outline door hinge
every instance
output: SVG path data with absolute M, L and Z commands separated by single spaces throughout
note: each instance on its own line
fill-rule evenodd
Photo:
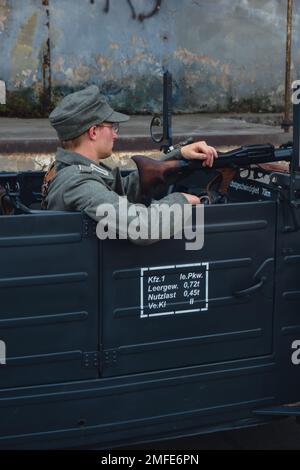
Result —
M 97 370 L 100 366 L 100 354 L 101 353 L 93 351 L 95 352 L 87 352 L 83 353 L 83 359 L 82 364 L 84 368 L 92 369 L 97 368 Z
M 117 350 L 107 350 L 102 352 L 102 363 L 103 367 L 111 367 L 116 366 L 118 357 L 118 353 Z
M 88 238 L 95 237 L 96 235 L 96 229 L 97 225 L 96 222 L 86 217 L 83 217 L 82 224 L 82 237 L 84 238 Z

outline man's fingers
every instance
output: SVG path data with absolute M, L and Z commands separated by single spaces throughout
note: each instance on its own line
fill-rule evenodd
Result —
M 207 160 L 205 159 L 209 158 L 207 154 L 194 151 L 190 153 L 190 158 L 194 159 L 203 160 Z
M 193 195 L 186 193 L 180 193 L 188 200 L 186 201 L 190 204 L 196 205 L 194 204 L 199 204 L 200 202 L 200 200 L 198 196 Z
M 207 147 L 210 154 L 213 159 L 216 158 L 218 158 L 218 155 L 216 149 L 213 147 L 209 146 Z
M 195 152 L 191 152 L 190 155 L 190 159 L 196 160 L 200 160 L 204 163 L 201 164 L 205 167 L 212 167 L 214 161 L 214 157 L 215 156 L 204 153 Z
M 204 159 L 203 163 L 203 167 L 212 167 L 214 159 L 213 161 L 213 157 L 208 157 Z
M 214 157 L 215 158 L 219 157 L 218 156 L 216 149 L 214 147 L 207 145 L 208 144 L 204 141 L 200 141 L 199 143 L 198 141 L 199 146 L 199 150 L 203 152 L 208 153 Z
M 214 157 L 214 158 L 218 158 L 218 154 L 215 148 L 210 146 L 211 151 L 212 150 Z
M 198 149 L 198 151 L 205 154 L 209 156 L 212 156 L 213 154 L 212 149 L 205 143 L 207 142 L 199 142 Z

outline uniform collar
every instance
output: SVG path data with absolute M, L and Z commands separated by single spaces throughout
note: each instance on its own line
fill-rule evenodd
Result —
M 81 165 L 91 167 L 95 168 L 96 167 L 103 168 L 108 172 L 108 176 L 111 176 L 111 170 L 112 169 L 102 163 L 101 162 L 98 166 L 95 162 L 80 154 L 75 152 L 69 151 L 59 147 L 57 150 L 56 157 L 56 161 L 63 164 L 64 165 Z

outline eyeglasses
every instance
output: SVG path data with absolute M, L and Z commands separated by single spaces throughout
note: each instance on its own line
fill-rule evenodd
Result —
M 112 129 L 116 134 L 119 133 L 119 123 L 113 123 L 109 124 L 99 124 L 98 127 L 108 127 Z

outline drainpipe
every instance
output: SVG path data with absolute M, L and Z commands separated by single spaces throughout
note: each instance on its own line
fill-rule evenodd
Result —
M 286 48 L 286 54 L 285 77 L 285 93 L 284 112 L 284 116 L 281 127 L 284 129 L 284 132 L 288 132 L 290 127 L 292 124 L 290 113 L 291 105 L 290 107 L 291 99 L 291 55 L 292 33 L 292 28 L 293 6 L 293 0 L 288 0 L 287 9 L 287 25 Z
M 52 88 L 51 65 L 51 59 L 50 36 L 50 17 L 49 0 L 42 0 L 42 4 L 45 10 L 46 20 L 47 34 L 47 38 L 46 42 L 43 56 L 42 71 L 42 82 L 43 90 L 41 103 L 43 108 L 43 113 L 48 113 L 50 109 L 52 100 Z

